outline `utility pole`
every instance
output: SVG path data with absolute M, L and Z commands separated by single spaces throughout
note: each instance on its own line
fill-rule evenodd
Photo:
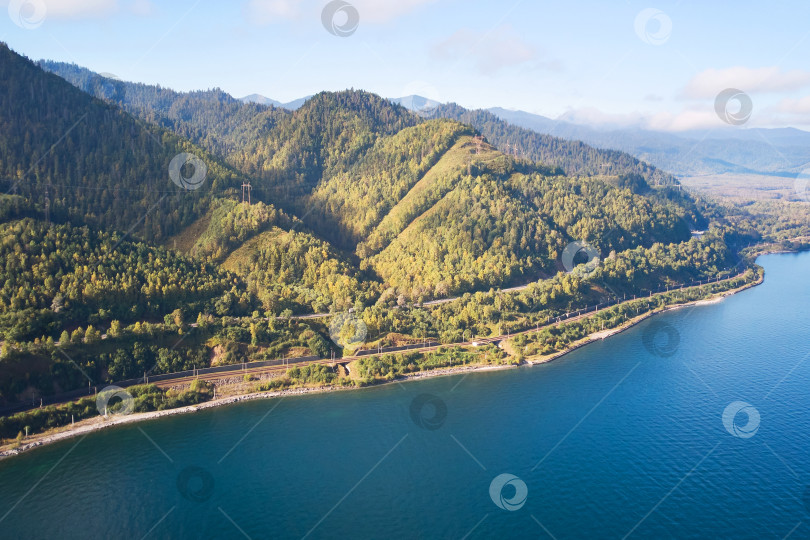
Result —
M 46 186 L 45 189 L 45 203 L 44 201 L 45 218 L 46 224 L 49 225 L 50 223 L 49 213 L 50 207 L 50 203 L 48 186 Z
M 480 135 L 476 135 L 473 139 L 476 145 L 476 154 L 480 156 L 483 140 L 483 139 Z
M 249 181 L 247 183 L 243 183 L 242 186 L 242 201 L 244 204 L 246 201 L 249 206 L 251 203 L 251 191 L 252 187 Z M 247 194 L 247 202 L 246 199 L 246 192 Z

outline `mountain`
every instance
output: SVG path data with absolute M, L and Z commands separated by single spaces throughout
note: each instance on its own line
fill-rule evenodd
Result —
M 119 81 L 72 64 L 40 61 L 42 67 L 59 75 L 92 95 L 119 105 L 132 114 L 146 121 L 159 124 L 219 155 L 234 166 L 251 166 L 250 161 L 261 157 L 244 158 L 245 152 L 257 152 L 257 143 L 279 123 L 290 122 L 290 112 L 283 108 L 238 100 L 219 90 L 180 93 L 162 87 Z M 487 111 L 469 111 L 453 104 L 441 104 L 416 95 L 387 101 L 418 113 L 419 117 L 445 117 L 471 124 L 503 151 L 513 155 L 519 148 L 525 158 L 564 168 L 566 174 L 605 175 L 640 174 L 651 184 L 674 182 L 672 177 L 622 152 L 600 150 L 577 141 L 568 141 L 559 137 L 542 136 L 502 121 Z M 282 106 L 297 110 L 314 96 L 310 96 Z M 259 96 L 256 100 L 263 101 L 269 99 Z
M 48 217 L 55 221 L 128 231 L 142 238 L 161 239 L 184 228 L 202 213 L 215 195 L 239 187 L 245 177 L 208 152 L 160 126 L 138 120 L 117 107 L 90 96 L 55 75 L 49 74 L 27 59 L 0 44 L 0 112 L 3 129 L 0 133 L 0 179 L 4 192 L 20 196 L 19 213 L 30 216 Z M 194 154 L 200 161 L 204 180 L 201 189 L 185 190 L 171 180 L 170 165 L 174 158 L 183 153 Z M 189 178 L 198 171 L 187 166 L 178 173 Z
M 224 158 L 229 154 L 255 138 L 257 133 L 267 128 L 289 113 L 287 110 L 253 103 L 245 103 L 218 89 L 190 92 L 179 92 L 163 87 L 123 81 L 105 76 L 76 65 L 43 60 L 39 62 L 40 67 L 63 78 L 82 90 L 104 101 L 119 106 L 132 115 L 148 123 L 158 125 L 181 136 Z
M 289 102 L 283 104 L 282 107 L 286 109 L 294 111 L 301 107 L 303 104 L 313 96 L 309 95 L 301 98 L 298 98 Z
M 382 345 L 437 335 L 447 344 L 463 336 L 494 335 L 494 323 L 507 314 L 515 328 L 622 295 L 732 272 L 733 259 L 726 238 L 742 243 L 736 230 L 721 222 L 694 239 L 689 229 L 709 227 L 705 213 L 721 220 L 716 210 L 682 192 L 674 178 L 625 154 L 540 134 L 506 123 L 490 113 L 437 104 L 430 119 L 361 89 L 318 93 L 294 111 L 238 100 L 219 90 L 181 93 L 156 86 L 127 83 L 71 65 L 32 62 L 1 45 L 0 50 L 0 250 L 0 403 L 27 401 L 33 396 L 87 387 L 87 378 L 101 382 L 216 364 L 330 353 L 331 330 L 322 318 L 295 319 L 290 315 L 349 311 L 362 319 L 373 341 Z M 582 241 L 603 260 L 593 275 L 572 272 L 565 254 Z M 537 281 L 519 298 L 495 295 L 494 289 Z M 409 309 L 409 303 L 461 296 L 435 309 Z M 187 186 L 205 164 L 202 186 Z
M 754 128 L 742 129 L 726 126 L 710 130 L 695 130 L 676 133 L 627 128 L 621 129 L 602 129 L 550 118 L 525 112 L 496 108 L 487 109 L 502 120 L 537 132 L 565 138 L 581 140 L 596 147 L 620 150 L 679 176 L 691 176 L 730 173 L 747 173 L 784 176 L 798 173 L 810 163 L 810 133 L 793 128 L 771 129 Z
M 312 96 L 308 96 L 284 103 L 268 98 L 259 94 L 252 94 L 238 99 L 245 103 L 255 103 L 268 106 L 272 106 L 293 111 L 299 108 Z
M 266 97 L 259 94 L 251 94 L 238 99 L 240 102 L 247 103 L 254 103 L 262 105 L 278 107 L 283 107 L 283 104 L 280 102 Z
M 467 111 L 456 106 L 436 105 L 435 115 L 457 118 L 427 120 L 390 101 L 359 90 L 317 94 L 292 113 L 269 107 L 243 103 L 213 91 L 189 95 L 131 85 L 118 94 L 118 101 L 145 119 L 151 116 L 174 119 L 177 132 L 205 133 L 209 124 L 222 158 L 252 180 L 252 200 L 283 209 L 290 216 L 300 216 L 302 226 L 327 242 L 324 247 L 343 275 L 354 276 L 350 292 L 368 299 L 378 285 L 409 297 L 433 297 L 485 287 L 507 285 L 554 272 L 554 260 L 564 246 L 564 239 L 576 237 L 599 244 L 604 253 L 653 243 L 657 239 L 688 239 L 688 225 L 701 222 L 693 204 L 668 189 L 653 190 L 649 185 L 676 186 L 673 178 L 620 152 L 598 150 L 584 144 L 541 135 L 508 124 L 484 111 Z M 228 262 L 229 268 L 253 275 L 248 279 L 267 284 L 267 277 L 258 277 L 266 240 L 278 240 L 275 220 L 229 217 L 228 223 L 251 223 L 248 234 L 239 236 L 232 224 L 222 228 L 223 211 L 218 206 L 170 241 L 186 251 Z M 555 214 L 548 202 L 542 202 L 541 189 L 569 185 L 570 212 L 584 221 L 572 229 L 572 220 Z M 596 197 L 615 201 L 622 212 L 605 216 Z M 452 247 L 413 251 L 418 245 L 428 246 L 441 237 Z M 524 144 L 528 160 L 500 152 Z M 193 100 L 192 114 L 170 116 L 189 100 Z M 444 207 L 452 200 L 465 212 Z M 328 303 L 319 292 L 313 305 Z M 142 96 L 165 96 L 165 101 L 146 99 Z M 57 67 L 69 76 L 76 68 Z M 483 203 L 491 197 L 496 213 Z M 470 199 L 466 189 L 482 196 Z M 571 175 L 596 177 L 588 181 Z M 97 94 L 98 83 L 89 86 Z
M 7 288 L 0 292 L 0 332 L 14 338 L 37 336 L 56 325 L 102 322 L 114 317 L 126 322 L 137 316 L 160 316 L 179 308 L 243 315 L 258 307 L 274 311 L 310 311 L 313 305 L 343 307 L 375 297 L 374 282 L 360 272 L 348 258 L 308 231 L 303 223 L 274 206 L 271 201 L 257 201 L 251 206 L 238 204 L 242 185 L 251 183 L 251 178 L 225 164 L 221 159 L 155 123 L 139 120 L 110 102 L 97 99 L 4 46 L 0 47 L 0 124 L 4 125 L 0 138 L 0 222 L 9 224 L 2 235 L 12 253 L 21 253 L 18 265 L 8 265 Z M 263 236 L 260 252 L 285 254 L 259 273 L 234 275 L 223 262 L 235 250 L 267 231 L 275 231 L 276 237 Z M 182 189 L 171 180 L 170 165 L 178 155 L 194 154 L 205 169 L 201 188 Z M 155 265 L 155 272 L 145 269 L 142 282 L 121 272 L 133 241 L 138 259 Z M 138 304 L 122 314 L 108 295 L 118 287 L 137 288 Z M 81 244 L 63 243 L 56 252 L 47 237 L 48 223 Z M 215 91 L 195 94 L 196 105 L 222 102 Z M 164 246 L 183 254 L 174 272 L 154 273 L 179 255 L 164 250 Z M 65 257 L 84 248 L 99 250 L 96 258 Z M 183 167 L 177 177 L 191 178 L 198 169 Z M 159 96 L 177 97 L 141 88 L 156 104 Z M 132 93 L 128 96 L 133 109 L 142 94 Z M 218 106 L 209 106 L 225 120 L 231 118 Z M 206 125 L 198 116 L 188 118 L 189 124 Z M 22 247 L 18 242 L 27 235 L 36 238 Z M 138 110 L 148 116 L 152 110 L 141 106 Z M 51 309 L 58 296 L 60 309 Z M 236 115 L 246 105 L 237 104 Z M 167 110 L 177 111 L 172 101 Z M 184 291 L 175 289 L 182 282 Z
M 577 140 L 568 140 L 557 136 L 545 135 L 533 130 L 514 125 L 499 118 L 493 113 L 483 110 L 469 110 L 452 103 L 439 105 L 425 114 L 433 118 L 449 118 L 471 125 L 480 132 L 501 151 L 521 156 L 532 161 L 538 161 L 547 165 L 560 167 L 569 175 L 597 176 L 601 175 L 610 176 L 633 174 L 641 175 L 648 183 L 655 185 L 674 185 L 678 183 L 671 175 L 644 162 L 624 152 L 596 148 Z
M 555 272 L 555 259 L 572 237 L 598 244 L 605 253 L 653 243 L 657 240 L 682 241 L 690 236 L 684 221 L 695 224 L 699 219 L 692 203 L 681 196 L 670 178 L 628 156 L 552 140 L 565 149 L 567 166 L 577 160 L 577 150 L 606 164 L 598 178 L 568 177 L 560 167 L 544 165 L 506 155 L 487 142 L 469 125 L 449 119 L 421 120 L 399 105 L 359 90 L 318 94 L 242 152 L 241 160 L 231 160 L 243 172 L 256 178 L 256 194 L 272 200 L 342 250 L 355 254 L 362 268 L 375 272 L 386 289 L 410 298 L 428 298 L 517 283 Z M 635 169 L 662 180 L 656 190 Z M 617 164 L 608 161 L 617 156 L 626 160 Z
M 390 98 L 391 102 L 401 105 L 409 110 L 416 112 L 420 112 L 435 108 L 440 105 L 440 102 L 417 95 L 410 95 L 405 97 L 395 98 Z
M 371 299 L 380 286 L 410 297 L 433 297 L 486 287 L 512 284 L 556 271 L 554 260 L 572 237 L 595 243 L 605 252 L 688 238 L 688 225 L 701 221 L 692 203 L 667 186 L 677 186 L 671 177 L 621 152 L 597 150 L 584 144 L 541 135 L 504 123 L 487 111 L 467 111 L 453 105 L 436 105 L 432 121 L 413 115 L 405 107 L 364 91 L 324 92 L 312 97 L 294 112 L 239 101 L 218 90 L 187 93 L 113 80 L 75 66 L 42 62 L 43 67 L 59 72 L 79 87 L 120 106 L 152 124 L 162 124 L 212 149 L 251 184 L 252 207 L 235 206 L 226 194 L 212 198 L 195 219 L 164 242 L 198 257 L 210 257 L 253 282 L 278 292 L 263 299 L 264 308 L 282 305 L 293 297 L 313 305 L 345 304 L 351 296 Z M 327 256 L 314 265 L 323 269 L 321 281 L 298 273 L 306 257 L 293 264 L 291 277 L 278 280 L 263 270 L 263 258 L 279 251 L 285 230 L 290 232 L 299 246 L 319 246 Z M 330 301 L 325 291 L 334 291 L 340 275 L 352 280 L 350 288 Z M 528 160 L 501 152 L 524 146 Z M 302 296 L 287 288 L 296 283 L 313 292 Z M 564 216 L 552 203 L 555 198 L 567 200 Z

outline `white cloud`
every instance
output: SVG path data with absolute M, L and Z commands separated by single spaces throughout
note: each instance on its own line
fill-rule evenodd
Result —
M 799 99 L 793 99 L 787 98 L 780 101 L 776 106 L 776 111 L 781 113 L 805 115 L 810 114 L 810 95 Z
M 251 21 L 258 24 L 270 24 L 284 21 L 299 20 L 306 18 L 318 20 L 319 15 L 327 2 L 323 0 L 249 0 L 246 6 L 246 14 Z M 435 2 L 439 0 L 346 0 L 356 8 L 360 17 L 360 24 L 367 23 L 375 24 L 385 23 L 412 12 L 424 5 Z
M 151 0 L 133 0 L 129 6 L 129 11 L 133 14 L 139 16 L 152 16 L 155 12 L 155 7 Z
M 772 106 L 766 108 L 763 112 L 763 116 L 765 116 L 769 125 L 776 126 L 802 126 L 806 129 L 810 124 L 810 95 L 796 99 L 790 98 L 781 99 Z
M 467 61 L 473 62 L 481 73 L 491 75 L 504 68 L 524 64 L 559 71 L 560 67 L 557 62 L 540 60 L 540 56 L 534 47 L 520 38 L 511 26 L 503 25 L 487 33 L 464 29 L 459 30 L 447 39 L 435 45 L 432 52 L 435 57 L 441 60 L 458 62 Z
M 713 109 L 708 110 L 695 107 L 686 109 L 676 113 L 668 112 L 647 112 L 607 113 L 595 108 L 588 108 L 572 109 L 560 116 L 561 120 L 573 123 L 586 125 L 597 128 L 608 129 L 636 128 L 657 131 L 675 132 L 696 129 L 710 129 L 721 125 L 721 121 Z
M 249 19 L 258 24 L 268 24 L 277 22 L 283 20 L 291 20 L 299 17 L 301 10 L 302 0 L 250 0 L 245 8 Z
M 692 99 L 715 98 L 718 93 L 727 88 L 737 88 L 747 93 L 758 92 L 764 93 L 793 91 L 810 85 L 810 71 L 798 70 L 784 71 L 777 66 L 758 68 L 735 67 L 724 69 L 708 69 L 698 74 L 689 81 L 681 93 L 681 97 Z
M 560 116 L 561 120 L 603 129 L 637 128 L 655 131 L 676 132 L 691 130 L 722 128 L 726 126 L 712 107 L 693 105 L 679 111 L 633 112 L 616 114 L 606 113 L 596 108 L 585 108 L 570 110 Z M 750 121 L 746 122 L 745 127 L 783 127 L 790 126 L 806 128 L 810 126 L 810 95 L 799 99 L 783 99 L 776 103 L 756 107 Z
M 125 13 L 129 13 L 140 16 L 148 16 L 153 14 L 155 10 L 154 5 L 151 0 L 125 0 L 121 2 L 117 0 L 32 0 L 32 4 L 41 4 L 45 6 L 45 17 L 55 19 L 70 19 L 70 20 L 107 17 L 121 13 L 123 8 Z M 9 6 L 10 0 L 0 0 L 0 6 Z M 25 7 L 26 1 L 21 5 Z
M 721 121 L 714 110 L 690 110 L 688 109 L 675 114 L 667 112 L 663 112 L 650 115 L 643 126 L 645 129 L 661 131 L 683 131 L 697 129 L 710 129 L 723 125 Z
M 637 127 L 646 122 L 646 115 L 637 112 L 627 113 L 607 113 L 594 107 L 583 107 L 576 109 L 570 109 L 558 117 L 558 120 L 572 123 L 606 128 L 629 127 Z
M 57 18 L 87 18 L 98 17 L 108 15 L 116 11 L 118 7 L 118 0 L 60 0 L 45 2 L 47 9 L 47 16 Z
M 355 0 L 350 2 L 357 8 L 360 15 L 361 23 L 365 21 L 372 23 L 385 23 L 412 12 L 422 6 L 436 2 L 438 0 Z

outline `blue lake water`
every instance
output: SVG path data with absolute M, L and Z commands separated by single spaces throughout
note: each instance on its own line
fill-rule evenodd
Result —
M 0 535 L 5 538 L 546 538 L 785 538 L 810 538 L 810 360 L 810 254 L 765 256 L 758 261 L 766 268 L 766 283 L 718 303 L 674 311 L 654 318 L 610 339 L 594 343 L 548 365 L 447 377 L 347 392 L 259 401 L 121 427 L 64 442 L 0 462 Z

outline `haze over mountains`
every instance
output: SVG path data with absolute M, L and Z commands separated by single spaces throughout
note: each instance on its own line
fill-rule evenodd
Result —
M 535 114 L 496 107 L 473 111 L 454 104 L 444 104 L 416 95 L 388 99 L 422 116 L 450 118 L 472 124 L 501 150 L 551 164 L 560 164 L 553 155 L 564 155 L 564 151 L 536 152 L 538 145 L 542 147 L 588 144 L 597 149 L 623 152 L 662 170 L 682 177 L 724 174 L 754 174 L 793 177 L 810 165 L 810 133 L 793 128 L 771 129 L 756 128 L 744 129 L 722 125 L 718 118 L 718 129 L 668 132 L 606 126 L 590 126 L 568 121 L 564 118 L 554 119 Z M 234 110 L 235 104 L 257 105 L 290 111 L 298 110 L 311 96 L 284 103 L 256 94 L 236 99 L 218 90 L 202 92 L 179 93 L 152 86 L 150 92 L 164 96 L 151 106 L 171 122 L 183 118 L 182 110 L 195 102 L 218 100 L 225 114 L 226 109 Z M 83 89 L 103 98 L 116 100 L 133 112 L 145 106 L 140 102 L 128 101 L 112 90 L 114 81 L 77 66 L 41 61 L 42 66 L 67 78 Z M 628 158 L 617 152 L 607 160 L 591 159 L 591 167 L 565 168 L 569 174 L 616 174 L 615 164 Z M 197 128 L 207 135 L 219 131 L 224 118 Z M 118 81 L 131 94 L 142 94 L 148 86 Z M 544 142 L 519 127 L 547 137 Z M 210 141 L 197 140 L 200 144 L 213 151 Z M 240 114 L 252 115 L 249 109 L 240 109 Z M 646 174 L 642 165 L 636 167 L 638 172 Z M 180 131 L 180 135 L 191 136 L 188 131 Z
M 115 102 L 133 114 L 148 121 L 159 123 L 213 151 L 220 149 L 226 153 L 237 146 L 256 139 L 257 130 L 266 129 L 289 111 L 296 110 L 310 98 L 303 98 L 280 107 L 275 105 L 276 101 L 256 95 L 250 98 L 235 99 L 219 89 L 182 93 L 161 87 L 114 80 L 76 65 L 46 61 L 40 61 L 40 66 L 59 75 L 85 91 L 103 99 Z M 594 148 L 582 143 L 533 133 L 529 130 L 499 120 L 494 115 L 480 111 L 470 111 L 456 105 L 441 105 L 434 101 L 416 95 L 387 100 L 418 112 L 423 117 L 449 118 L 473 125 L 498 149 L 528 159 L 562 167 L 566 174 L 601 175 L 640 174 L 654 184 L 672 184 L 673 178 L 664 171 L 659 171 L 625 153 Z M 206 114 L 199 114 L 199 109 L 205 109 Z M 515 147 L 520 141 L 520 153 Z
M 597 148 L 619 150 L 678 176 L 698 176 L 733 173 L 784 176 L 795 176 L 810 165 L 810 133 L 796 128 L 740 128 L 724 125 L 718 120 L 718 127 L 710 130 L 694 130 L 678 132 L 658 131 L 605 124 L 590 125 L 574 121 L 565 116 L 555 119 L 518 110 L 491 107 L 485 110 L 513 125 L 567 140 L 581 141 Z M 419 114 L 429 115 L 443 103 L 416 95 L 389 99 Z M 303 98 L 287 103 L 283 103 L 255 94 L 241 100 L 295 110 L 308 98 Z
M 559 137 L 581 140 L 601 148 L 612 148 L 629 153 L 640 159 L 679 176 L 691 176 L 728 173 L 750 173 L 772 175 L 796 175 L 810 164 L 810 133 L 793 128 L 766 129 L 762 128 L 742 129 L 724 125 L 718 120 L 718 128 L 711 130 L 697 130 L 674 133 L 633 128 L 598 128 L 545 117 L 521 111 L 513 111 L 495 107 L 488 110 L 503 120 L 542 133 L 549 133 Z
M 240 98 L 240 101 L 247 103 L 255 103 L 263 105 L 272 106 L 289 110 L 297 110 L 308 99 L 313 96 L 307 96 L 285 103 L 269 98 L 259 94 L 253 94 Z

